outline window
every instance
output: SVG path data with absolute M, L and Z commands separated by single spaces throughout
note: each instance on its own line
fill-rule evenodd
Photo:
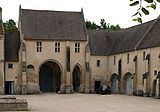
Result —
M 100 60 L 97 60 L 97 67 L 100 67 Z
M 12 69 L 13 68 L 13 64 L 8 64 L 8 68 Z
M 75 45 L 75 53 L 79 53 L 80 51 L 80 43 L 76 42 Z
M 129 54 L 127 54 L 127 64 L 129 64 Z
M 114 56 L 114 65 L 116 65 L 116 56 Z
M 157 70 L 154 70 L 154 75 L 157 75 Z
M 145 55 L 146 55 L 144 51 L 143 53 L 143 60 L 145 60 Z
M 37 45 L 37 52 L 42 52 L 42 42 L 39 42 L 38 40 Z
M 56 42 L 55 45 L 55 52 L 60 52 L 60 42 Z

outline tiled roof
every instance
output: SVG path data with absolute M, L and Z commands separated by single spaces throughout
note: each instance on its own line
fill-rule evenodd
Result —
M 160 23 L 159 19 L 157 19 L 145 23 L 128 28 L 124 29 L 118 31 L 96 30 L 89 31 L 88 36 L 89 34 L 89 39 L 91 54 L 94 55 L 110 55 L 125 52 L 132 51 L 138 49 L 146 48 L 155 46 L 160 45 Z
M 19 32 L 7 32 L 5 36 L 5 60 L 8 61 L 18 61 L 19 57 L 18 59 L 18 54 L 20 43 L 20 37 Z
M 56 11 L 38 10 L 33 10 L 23 9 L 19 9 L 21 10 L 20 12 L 21 30 L 25 37 L 25 39 L 33 39 L 52 40 L 87 40 L 86 35 L 83 14 L 83 12 L 74 12 Z

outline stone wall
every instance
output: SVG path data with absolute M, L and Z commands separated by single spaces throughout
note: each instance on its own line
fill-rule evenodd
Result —
M 26 99 L 16 99 L 16 97 L 12 96 L 14 97 L 1 97 L 0 100 L 0 111 L 27 111 L 28 109 L 28 101 L 27 103 Z

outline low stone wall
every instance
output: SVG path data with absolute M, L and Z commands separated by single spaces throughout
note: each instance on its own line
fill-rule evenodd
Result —
M 16 99 L 16 97 L 12 96 L 14 97 L 8 96 L 10 97 L 0 97 L 0 111 L 27 111 L 28 109 L 28 101 L 27 103 L 26 99 Z

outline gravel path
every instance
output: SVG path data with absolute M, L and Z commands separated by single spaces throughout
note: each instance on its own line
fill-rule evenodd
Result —
M 29 108 L 31 112 L 160 112 L 160 99 L 149 98 L 145 97 L 128 96 L 122 95 L 107 95 L 87 94 L 57 94 L 47 93 L 49 94 L 30 95 L 18 95 L 15 97 L 20 98 L 26 98 L 29 104 Z

